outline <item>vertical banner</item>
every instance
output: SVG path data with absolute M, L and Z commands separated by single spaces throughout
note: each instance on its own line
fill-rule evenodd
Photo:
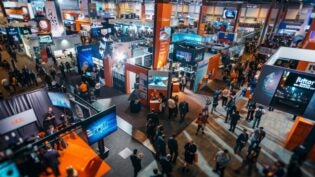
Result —
M 89 3 L 88 6 L 89 12 L 89 16 L 92 18 L 96 18 L 97 16 L 96 3 Z
M 201 6 L 200 7 L 200 11 L 198 25 L 198 35 L 203 36 L 205 32 L 206 14 L 207 16 L 207 6 L 203 5 Z
M 54 37 L 58 37 L 62 36 L 63 30 L 61 27 L 60 22 L 58 19 L 58 18 L 55 5 L 55 1 L 49 1 L 45 2 L 45 8 L 47 19 L 50 20 L 52 35 Z
M 141 21 L 144 23 L 146 20 L 145 5 L 145 4 L 143 1 L 141 4 Z
M 154 27 L 155 25 L 154 31 L 155 29 L 154 38 L 154 49 L 153 56 L 154 54 L 153 61 L 153 68 L 156 69 L 163 67 L 167 62 L 168 58 L 169 45 L 170 41 L 171 32 L 170 23 L 172 8 L 172 4 L 168 3 L 156 3 L 155 6 L 156 11 L 155 14 L 155 22 Z
M 47 63 L 48 61 L 48 57 L 47 53 L 46 48 L 45 48 L 41 50 L 40 53 L 42 61 L 43 62 Z

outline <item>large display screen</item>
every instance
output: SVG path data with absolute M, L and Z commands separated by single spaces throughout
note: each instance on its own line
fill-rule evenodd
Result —
M 93 144 L 97 142 L 112 133 L 117 130 L 116 110 L 116 109 L 117 108 L 113 107 L 109 109 L 90 118 L 84 122 L 83 127 L 84 128 L 86 137 L 89 144 Z
M 315 78 L 310 74 L 304 73 L 289 69 L 279 67 L 275 66 L 265 65 L 264 66 L 261 73 L 255 90 L 254 91 L 254 99 L 259 103 L 290 113 L 303 116 L 311 119 L 315 119 L 314 104 L 315 106 Z
M 80 71 L 82 67 L 92 67 L 93 65 L 93 58 L 97 58 L 100 59 L 103 57 L 100 54 L 101 50 L 99 46 L 94 44 L 92 45 L 86 45 L 77 47 L 77 60 L 79 69 Z
M 235 19 L 237 15 L 237 10 L 225 9 L 223 12 L 223 18 L 230 19 Z
M 315 78 L 302 75 L 297 73 L 293 73 L 290 71 L 284 71 L 280 81 L 270 105 L 278 109 L 287 111 L 288 112 L 298 115 L 303 115 L 304 112 L 312 97 L 314 93 L 315 87 Z
M 60 107 L 68 108 L 70 109 L 71 107 L 70 102 L 66 95 L 63 93 L 52 92 L 48 92 L 49 99 L 51 100 L 52 104 L 52 105 Z
M 175 60 L 177 61 L 189 63 L 192 62 L 192 53 L 185 51 L 176 50 L 175 56 Z

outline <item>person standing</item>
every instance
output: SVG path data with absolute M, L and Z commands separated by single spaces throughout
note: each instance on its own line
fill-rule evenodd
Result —
M 222 107 L 226 105 L 228 100 L 228 98 L 230 94 L 230 92 L 228 88 L 226 87 L 222 92 Z
M 148 122 L 151 118 L 152 121 L 155 125 L 156 127 L 159 123 L 159 120 L 158 115 L 153 108 L 152 110 L 149 114 L 148 112 L 147 119 Z
M 175 140 L 175 135 L 172 135 L 168 140 L 168 146 L 171 157 L 171 159 L 172 163 L 176 163 L 176 161 L 178 154 L 178 143 L 176 139 Z
M 60 176 L 60 173 L 58 165 L 60 164 L 59 159 L 60 155 L 58 151 L 53 149 L 50 144 L 45 145 L 47 146 L 47 150 L 43 155 L 44 158 L 47 165 L 48 166 L 51 168 L 55 176 L 56 177 Z
M 263 129 L 265 128 L 261 127 L 258 130 L 258 128 L 254 130 L 255 131 L 251 134 L 250 143 L 250 144 L 248 148 L 248 152 L 249 154 L 252 150 L 253 149 L 258 147 L 261 142 L 264 138 L 266 134 Z
M 165 136 L 163 133 L 162 135 L 158 135 L 157 137 L 156 144 L 157 149 L 156 156 L 157 159 L 160 159 L 161 155 L 162 157 L 166 155 L 166 147 Z
M 241 117 L 240 116 L 239 111 L 235 111 L 235 113 L 231 115 L 231 118 L 230 127 L 229 131 L 234 132 L 238 121 L 239 121 Z
M 234 153 L 240 153 L 241 151 L 245 146 L 248 140 L 248 138 L 247 129 L 243 129 L 242 133 L 239 135 L 238 136 L 236 140 L 236 145 L 234 147 Z
M 184 92 L 186 85 L 186 78 L 184 75 L 182 78 L 181 76 L 180 85 L 180 91 Z
M 138 154 L 138 150 L 136 149 L 133 150 L 133 155 L 130 156 L 130 157 L 132 164 L 132 165 L 134 169 L 134 177 L 138 177 L 137 176 L 142 167 L 141 166 L 141 159 L 138 155 L 137 152 Z
M 189 112 L 189 104 L 184 100 L 185 101 L 181 101 L 179 104 L 180 119 L 181 122 L 183 122 L 186 114 Z
M 197 136 L 201 128 L 202 131 L 202 134 L 204 134 L 204 129 L 206 122 L 204 117 L 201 112 L 200 114 L 199 112 L 199 115 L 196 121 L 197 125 L 197 129 L 196 134 Z
M 168 117 L 169 120 L 174 116 L 176 108 L 176 104 L 174 99 L 173 98 L 169 98 L 168 101 L 169 114 Z
M 193 163 L 195 159 L 195 155 L 197 151 L 197 147 L 192 140 L 190 141 L 189 142 L 185 144 L 184 149 L 185 149 L 184 156 L 184 166 L 182 170 L 183 172 L 188 171 L 189 171 L 188 166 L 193 164 Z
M 225 149 L 225 150 L 218 151 L 216 155 L 214 160 L 216 161 L 216 166 L 214 170 L 213 170 L 214 172 L 219 173 L 220 177 L 224 177 L 224 171 L 230 160 L 231 159 L 228 153 L 228 150 Z
M 261 120 L 262 115 L 265 114 L 265 111 L 262 106 L 260 106 L 256 109 L 255 114 L 255 116 L 252 128 L 256 128 L 254 127 L 258 128 Z
M 216 107 L 218 106 L 219 95 L 217 95 L 215 94 L 213 98 L 212 109 L 211 110 L 211 114 L 213 114 L 213 111 L 216 111 Z
M 250 96 L 250 97 L 248 101 L 247 106 L 248 111 L 247 113 L 246 120 L 249 121 L 253 120 L 254 114 L 256 107 L 256 103 L 254 99 L 253 99 L 251 95 Z
M 236 112 L 235 99 L 236 98 L 231 98 L 229 102 L 227 103 L 226 108 L 226 114 L 225 123 L 227 123 L 230 117 L 233 113 L 235 110 Z

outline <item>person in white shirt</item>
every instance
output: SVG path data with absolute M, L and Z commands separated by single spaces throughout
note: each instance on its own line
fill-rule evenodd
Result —
M 169 98 L 168 101 L 169 114 L 168 119 L 171 119 L 172 116 L 174 116 L 176 108 L 176 104 L 174 98 Z

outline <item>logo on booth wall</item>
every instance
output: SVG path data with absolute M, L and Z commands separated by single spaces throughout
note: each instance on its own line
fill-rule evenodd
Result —
M 25 121 L 24 120 L 24 119 L 20 117 L 18 117 L 16 118 L 11 120 L 10 123 L 13 125 L 17 125 Z
M 294 86 L 307 89 L 311 90 L 315 90 L 314 86 L 313 88 L 315 81 L 310 80 L 305 78 L 299 77 L 298 77 L 295 82 Z

